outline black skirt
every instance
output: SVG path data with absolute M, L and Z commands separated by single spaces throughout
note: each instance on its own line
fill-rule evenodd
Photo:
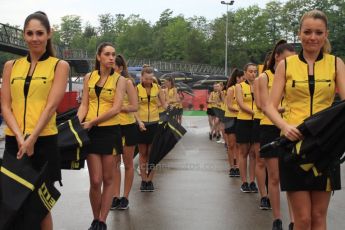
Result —
M 241 144 L 250 143 L 252 142 L 252 134 L 253 124 L 253 120 L 243 120 L 237 119 L 235 130 L 236 130 L 236 137 L 237 143 Z
M 224 122 L 224 126 L 225 130 L 224 128 L 226 134 L 235 134 L 236 132 L 236 126 L 237 118 L 235 117 L 225 117 Z
M 47 161 L 48 164 L 47 166 L 48 172 L 48 178 L 51 183 L 62 180 L 61 179 L 60 160 L 60 156 L 57 144 L 57 135 L 51 135 L 47 136 L 39 136 L 34 146 L 34 154 L 30 158 L 32 162 L 33 167 L 38 171 L 40 171 Z M 5 141 L 5 154 L 10 154 L 16 157 L 18 150 L 18 146 L 16 138 L 13 136 L 6 136 Z
M 215 107 L 212 108 L 214 113 L 217 118 L 222 118 L 223 115 L 224 117 L 224 111 L 219 108 Z
M 133 146 L 137 144 L 138 142 L 138 133 L 137 124 L 135 123 L 131 124 L 125 125 L 121 125 L 121 128 L 122 142 L 124 146 Z
M 211 116 L 215 116 L 214 112 L 212 108 L 207 108 L 207 115 Z
M 137 126 L 138 132 L 138 144 L 152 144 L 154 137 L 157 131 L 158 125 L 158 121 L 157 123 L 153 123 L 145 124 L 146 131 L 143 131 L 139 129 L 139 126 Z
M 279 129 L 274 125 L 260 125 L 260 146 L 263 146 L 273 141 L 279 137 L 280 135 L 280 129 Z M 260 157 L 263 158 L 274 158 L 279 156 L 278 151 L 276 150 L 270 150 L 272 151 L 267 151 L 264 153 L 260 152 Z
M 327 184 L 329 184 L 332 190 L 340 190 L 341 188 L 340 165 L 336 166 L 332 171 L 332 173 L 319 176 L 315 177 L 314 176 L 310 176 L 310 172 L 305 172 L 297 163 L 292 160 L 288 161 L 286 159 L 286 154 L 291 154 L 292 150 L 286 150 L 280 152 L 279 159 L 279 167 L 281 190 L 284 191 L 329 191 Z
M 259 143 L 260 141 L 260 119 L 254 119 L 253 122 L 252 130 L 251 135 L 252 133 L 251 138 L 251 143 Z
M 91 128 L 88 132 L 88 133 L 90 140 L 89 144 L 85 147 L 85 149 L 86 153 L 90 154 L 113 155 L 122 154 L 122 145 L 121 130 L 120 125 L 116 125 L 112 126 L 95 126 Z

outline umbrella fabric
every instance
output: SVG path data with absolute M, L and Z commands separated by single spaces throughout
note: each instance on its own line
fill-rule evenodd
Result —
M 192 88 L 188 85 L 182 82 L 179 82 L 175 84 L 177 89 L 192 96 L 194 96 L 194 94 Z
M 61 194 L 54 186 L 53 184 L 48 182 L 45 176 L 46 175 L 45 169 L 40 173 L 40 177 L 38 181 L 34 191 L 32 192 L 24 203 L 14 221 L 13 228 L 12 226 L 11 230 L 19 230 L 26 229 L 29 225 L 31 230 L 41 230 L 40 224 L 43 219 L 51 210 L 55 205 Z
M 40 173 L 35 170 L 32 166 L 29 158 L 25 156 L 20 160 L 18 160 L 13 156 L 9 154 L 4 154 L 4 159 L 0 171 L 0 191 L 1 195 L 0 204 L 0 229 L 7 229 L 11 224 L 15 216 L 22 206 L 25 201 L 28 197 L 35 189 L 35 185 L 39 179 Z
M 284 137 L 277 138 L 277 140 L 262 147 L 260 151 L 265 151 L 274 148 L 283 152 L 291 152 L 291 154 L 285 154 L 283 157 L 286 162 L 295 162 L 299 171 L 307 173 L 307 177 L 306 183 L 312 183 L 315 178 L 321 175 L 327 175 L 332 179 L 335 175 L 340 163 L 342 163 L 342 157 L 345 151 L 345 143 L 343 140 L 345 133 L 345 100 L 336 105 L 319 112 L 308 118 L 300 125 L 297 127 L 304 136 L 303 140 L 296 142 L 292 142 Z
M 186 130 L 176 121 L 169 116 L 168 115 L 167 119 L 159 124 L 158 129 L 153 141 L 150 153 L 149 162 L 149 173 L 151 172 L 153 167 L 161 161 L 170 151 L 182 137 L 186 132 Z
M 58 114 L 56 117 L 56 124 L 58 125 L 76 116 L 78 111 L 78 108 L 75 108 L 71 109 L 63 113 Z
M 77 116 L 76 116 L 62 123 L 58 127 L 58 144 L 60 153 L 60 157 L 61 161 L 60 163 L 61 169 L 69 169 L 76 170 L 80 169 L 84 167 L 84 162 L 86 158 L 87 154 L 84 150 L 84 147 L 90 142 L 87 132 L 82 127 Z
M 66 148 L 81 147 L 86 144 L 89 140 L 86 130 L 83 129 L 81 125 L 77 116 L 74 117 L 58 125 L 58 144 L 59 148 Z

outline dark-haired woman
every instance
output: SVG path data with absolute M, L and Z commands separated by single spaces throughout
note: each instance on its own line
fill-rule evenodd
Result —
M 129 195 L 132 185 L 134 176 L 133 159 L 134 152 L 138 137 L 136 121 L 133 112 L 136 112 L 138 108 L 137 93 L 136 89 L 134 85 L 134 81 L 129 76 L 126 61 L 122 55 L 117 55 L 115 59 L 115 72 L 126 78 L 126 93 L 125 93 L 121 109 L 121 111 L 118 115 L 120 122 L 121 131 L 123 148 L 123 154 L 119 154 L 115 156 L 116 163 L 115 172 L 115 178 L 114 195 L 111 208 L 112 210 L 117 209 L 123 210 L 129 208 Z M 124 192 L 123 197 L 120 197 L 121 177 L 120 164 L 121 166 L 121 155 L 123 160 L 125 169 L 124 186 Z
M 345 100 L 345 65 L 341 59 L 329 54 L 330 50 L 330 45 L 328 39 L 328 21 L 326 16 L 323 12 L 316 10 L 305 12 L 300 21 L 300 25 L 298 34 L 303 48 L 299 55 L 292 55 L 279 63 L 275 72 L 273 84 L 268 104 L 263 107 L 265 112 L 269 118 L 282 132 L 284 136 L 293 141 L 302 140 L 303 136 L 296 126 L 302 123 L 304 119 L 318 112 L 331 106 L 334 98 L 336 87 L 341 98 Z M 324 173 L 320 174 L 311 181 L 306 180 L 307 173 L 293 162 L 285 162 L 281 156 L 279 163 L 280 182 L 282 191 L 286 191 L 291 203 L 294 216 L 294 230 L 327 229 L 327 213 L 332 191 L 341 189 L 340 178 L 340 165 L 330 169 L 332 173 Z M 277 109 L 283 95 L 288 109 L 284 114 L 284 120 Z M 283 153 L 284 155 L 291 154 L 292 150 Z
M 252 147 L 253 140 L 252 136 L 254 116 L 255 116 L 256 106 L 254 102 L 253 91 L 253 86 L 254 80 L 257 74 L 257 65 L 250 63 L 244 66 L 245 81 L 241 83 L 236 85 L 235 92 L 236 100 L 240 109 L 237 117 L 236 132 L 237 143 L 239 144 L 239 165 L 242 183 L 240 190 L 245 193 L 257 193 L 258 191 L 255 181 L 255 152 L 253 146 Z M 249 155 L 249 177 L 250 183 L 248 183 L 247 174 L 247 159 Z
M 61 174 L 59 162 L 59 156 L 57 144 L 56 109 L 63 97 L 66 87 L 69 70 L 69 65 L 64 61 L 55 58 L 51 40 L 52 35 L 49 21 L 46 15 L 42 12 L 36 12 L 27 17 L 24 24 L 24 38 L 29 50 L 28 56 L 13 61 L 9 61 L 4 65 L 1 98 L 2 113 L 7 126 L 5 131 L 6 137 L 5 149 L 4 154 L 9 154 L 14 156 L 18 159 L 22 158 L 24 154 L 29 156 L 34 168 L 40 170 L 47 161 L 48 165 L 48 183 L 53 183 L 61 179 Z M 44 230 L 52 230 L 53 226 L 51 214 L 49 213 L 41 223 L 41 227 L 31 226 L 34 229 L 40 228 Z
M 121 111 L 122 103 L 126 87 L 126 80 L 114 71 L 113 67 L 115 60 L 115 47 L 110 43 L 105 42 L 99 45 L 97 50 L 95 70 L 85 76 L 82 101 L 77 114 L 80 121 L 83 121 L 82 125 L 88 131 L 90 142 L 85 151 L 88 152 L 87 161 L 90 179 L 90 190 L 89 195 L 94 219 L 91 224 L 90 230 L 97 229 L 106 229 L 106 219 L 110 209 L 112 202 L 114 181 L 115 155 L 122 153 L 122 145 L 120 123 L 117 114 Z
M 140 187 L 140 191 L 145 192 L 154 192 L 154 186 L 152 181 L 154 174 L 154 169 L 148 174 L 149 164 L 148 166 L 149 155 L 152 143 L 157 130 L 159 119 L 159 115 L 158 106 L 159 102 L 166 110 L 167 105 L 164 99 L 164 95 L 162 91 L 158 85 L 153 82 L 154 75 L 154 71 L 152 67 L 148 66 L 144 66 L 141 72 L 141 83 L 137 85 L 138 97 L 138 105 L 139 103 L 138 112 L 134 114 L 138 125 L 139 133 L 138 137 L 139 157 L 139 163 L 142 181 Z
M 287 44 L 285 40 L 281 40 L 276 44 L 270 57 L 268 61 L 267 67 L 262 74 L 258 77 L 259 87 L 258 102 L 260 103 L 260 107 L 265 106 L 268 100 L 269 96 L 269 92 L 271 92 L 273 83 L 275 70 L 279 62 L 289 56 L 295 54 L 294 48 L 291 44 Z M 280 207 L 280 199 L 279 178 L 278 155 L 277 151 L 273 151 L 266 152 L 264 153 L 260 152 L 260 157 L 264 158 L 268 173 L 268 187 L 270 200 L 274 218 L 273 225 L 273 230 L 278 230 L 282 229 L 282 225 Z M 280 136 L 280 131 L 265 115 L 260 124 L 260 145 L 263 146 L 273 141 Z M 291 212 L 290 214 L 291 223 L 293 223 L 293 216 Z M 282 113 L 284 111 L 284 107 L 281 107 L 279 111 Z M 290 210 L 290 206 L 289 204 L 289 212 Z
M 215 107 L 216 97 L 216 83 L 214 83 L 213 88 L 213 89 L 210 93 L 207 100 L 207 111 L 209 126 L 210 127 L 209 138 L 211 140 L 215 137 L 216 133 L 215 135 L 215 113 L 213 108 Z
M 238 166 L 238 147 L 236 141 L 236 137 L 235 130 L 237 117 L 239 110 L 236 100 L 235 93 L 235 85 L 240 83 L 243 81 L 244 73 L 242 70 L 235 68 L 232 73 L 227 84 L 226 103 L 224 124 L 225 132 L 225 137 L 227 145 L 228 160 L 230 168 L 229 175 L 231 177 L 240 177 L 240 172 Z

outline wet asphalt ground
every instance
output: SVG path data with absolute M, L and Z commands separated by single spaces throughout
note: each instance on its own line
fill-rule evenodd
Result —
M 241 182 L 239 178 L 229 178 L 228 173 L 227 157 L 224 145 L 208 140 L 208 130 L 207 117 L 201 116 L 199 117 L 184 117 L 183 125 L 187 129 L 187 133 L 183 138 L 159 165 L 154 181 L 156 191 L 151 193 L 143 193 L 139 191 L 141 177 L 135 172 L 134 182 L 129 199 L 129 209 L 123 210 L 110 211 L 107 221 L 108 229 L 125 230 L 224 230 L 267 230 L 272 229 L 272 212 L 259 210 L 259 194 L 245 194 L 240 192 Z M 54 229 L 59 230 L 87 230 L 92 220 L 92 214 L 88 196 L 89 180 L 87 168 L 77 171 L 71 171 L 63 170 L 63 187 L 56 186 L 63 194 L 53 209 Z M 328 229 L 337 230 L 345 229 L 345 190 L 335 192 L 331 200 L 328 215 Z M 281 193 L 281 200 L 284 230 L 289 222 L 285 193 Z M 344 185 L 345 173 L 344 166 L 342 169 L 342 180 Z M 0 153 L 4 147 L 3 139 L 0 143 Z

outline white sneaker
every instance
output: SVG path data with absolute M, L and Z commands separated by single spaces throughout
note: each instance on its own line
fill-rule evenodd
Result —
M 140 176 L 141 174 L 140 170 L 140 166 L 138 166 L 136 170 L 138 175 Z

